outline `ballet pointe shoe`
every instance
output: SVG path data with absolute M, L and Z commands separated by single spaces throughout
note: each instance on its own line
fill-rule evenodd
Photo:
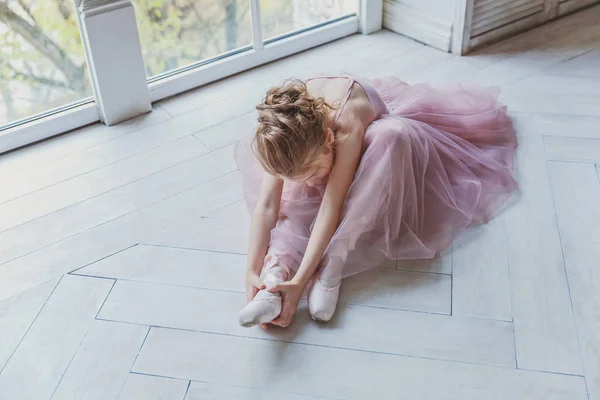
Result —
M 239 324 L 244 327 L 249 327 L 270 322 L 280 315 L 282 308 L 282 299 L 280 293 L 270 293 L 267 289 L 275 285 L 286 281 L 288 274 L 284 267 L 275 266 L 267 271 L 263 280 L 267 288 L 259 291 L 256 295 L 253 300 L 246 304 L 239 313 Z
M 324 286 L 320 279 L 315 279 L 314 283 L 309 293 L 308 300 L 309 312 L 312 318 L 317 321 L 324 322 L 330 321 L 335 312 L 339 296 L 339 293 L 341 285 L 341 279 L 334 287 L 328 287 Z

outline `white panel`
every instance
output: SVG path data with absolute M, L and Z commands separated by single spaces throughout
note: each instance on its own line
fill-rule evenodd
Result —
M 85 43 L 90 66 L 91 76 L 102 120 L 109 126 L 152 110 L 146 79 L 133 6 L 127 1 L 116 2 L 98 1 L 90 3 L 86 1 L 82 6 L 82 13 L 80 17 L 82 33 L 82 38 Z
M 109 400 L 116 399 L 127 379 L 130 370 L 136 358 L 150 327 L 104 321 L 94 321 L 89 331 L 67 369 L 53 395 L 51 400 Z
M 518 366 L 523 369 L 538 370 L 572 374 L 581 374 L 582 370 L 574 321 L 558 229 L 556 223 L 554 205 L 542 140 L 534 137 L 521 137 L 517 154 L 517 168 L 521 176 L 520 180 L 522 195 L 517 203 L 505 213 L 507 248 L 508 254 L 514 324 Z
M 118 400 L 183 400 L 190 381 L 162 377 L 136 374 L 131 373 L 128 378 Z
M 255 50 L 262 50 L 264 46 L 263 40 L 262 29 L 261 17 L 260 6 L 260 0 L 250 0 L 251 15 L 251 19 L 253 42 L 253 46 Z
M 484 45 L 493 43 L 512 36 L 542 24 L 547 20 L 546 14 L 542 12 L 538 12 L 514 22 L 504 25 L 475 37 L 471 38 L 469 45 L 470 50 Z
M 57 278 L 44 284 L 38 286 L 18 295 L 0 302 L 0 331 L 1 335 L 0 346 L 0 374 L 20 342 L 38 315 L 40 311 L 58 283 Z
M 119 280 L 97 318 L 114 321 L 207 332 L 229 336 L 245 336 L 274 341 L 302 343 L 306 345 L 327 346 L 373 352 L 431 358 L 515 368 L 513 324 L 504 322 L 370 307 L 339 304 L 333 319 L 325 325 L 311 321 L 305 301 L 301 301 L 293 323 L 288 329 L 249 329 L 239 326 L 235 317 L 245 302 L 245 294 L 213 290 Z M 374 298 L 373 302 L 383 300 Z
M 600 227 L 597 223 L 600 219 L 600 185 L 596 169 L 593 165 L 554 162 L 549 165 L 563 251 L 577 329 L 582 361 L 590 400 L 600 400 L 600 312 L 600 262 Z
M 453 257 L 452 315 L 501 320 L 512 321 L 509 272 L 507 254 L 504 216 L 500 215 L 485 225 L 476 227 L 460 236 L 457 240 Z
M 112 280 L 69 276 L 63 278 L 29 330 L 21 342 L 0 376 L 0 400 L 30 400 L 49 399 L 69 366 L 81 343 L 85 337 L 113 284 Z
M 454 15 L 454 11 L 453 2 L 437 2 L 427 1 L 422 3 L 406 0 L 385 0 L 384 5 L 383 23 L 386 28 L 442 50 L 449 51 L 452 37 L 452 27 Z M 442 4 L 449 4 L 449 8 Z
M 473 49 L 514 35 L 543 23 L 550 18 L 551 0 L 474 0 L 471 10 L 465 10 L 468 16 L 467 27 L 464 31 L 463 39 L 469 37 L 468 43 L 463 45 L 463 54 Z
M 149 336 L 133 369 L 147 374 L 166 375 L 205 382 L 266 390 L 270 393 L 278 391 L 341 399 L 458 400 L 587 400 L 584 378 L 575 376 L 557 375 L 506 368 L 494 368 L 485 366 L 389 355 L 306 345 L 166 329 L 152 328 Z M 250 399 L 273 399 L 269 397 L 258 396 Z M 220 399 L 231 399 L 227 397 L 216 397 Z M 233 399 L 245 399 L 238 396 Z
M 366 34 L 373 33 L 382 29 L 383 7 L 383 0 L 362 0 L 360 3 L 360 10 L 359 29 L 361 33 Z
M 482 9 L 480 13 L 477 13 L 478 9 L 475 9 L 471 35 L 474 37 L 499 27 L 501 27 L 529 16 L 544 11 L 544 6 L 543 2 L 531 2 L 528 0 L 519 0 L 507 7 L 496 7 L 492 9 Z
M 326 398 L 319 396 L 311 396 L 304 394 L 298 394 L 279 391 L 274 391 L 270 389 L 264 390 L 260 390 L 243 387 L 227 385 L 220 385 L 202 382 L 195 382 L 194 380 L 191 384 L 185 400 L 232 400 L 249 399 L 272 400 L 307 400 L 309 399 L 322 400 Z
M 558 10 L 557 14 L 560 16 L 570 13 L 593 4 L 599 3 L 599 0 L 561 0 L 558 6 Z

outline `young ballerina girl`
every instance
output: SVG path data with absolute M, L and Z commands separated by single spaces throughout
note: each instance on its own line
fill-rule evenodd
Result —
M 247 304 L 239 313 L 242 326 L 270 323 L 285 328 L 291 323 L 303 291 L 310 285 L 308 295 L 309 312 L 314 320 L 327 321 L 334 315 L 342 278 L 378 266 L 386 259 L 432 259 L 449 245 L 456 233 L 474 224 L 486 222 L 518 186 L 512 174 L 516 137 L 505 107 L 497 103 L 495 90 L 462 85 L 453 89 L 439 90 L 424 84 L 409 85 L 393 77 L 371 80 L 345 76 L 290 81 L 268 91 L 262 104 L 257 105 L 259 125 L 252 141 L 239 143 L 236 149 L 236 160 L 242 173 L 247 206 L 253 212 L 246 277 Z

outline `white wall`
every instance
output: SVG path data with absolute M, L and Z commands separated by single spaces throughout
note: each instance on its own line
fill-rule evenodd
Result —
M 537 26 L 566 14 L 596 3 L 600 3 L 600 0 L 384 0 L 384 10 L 383 23 L 384 27 L 445 51 L 451 51 L 456 54 L 465 54 L 476 48 L 501 40 Z
M 456 0 L 384 0 L 384 14 L 383 21 L 384 27 L 422 42 L 445 51 L 450 51 L 452 36 L 452 28 L 455 17 Z

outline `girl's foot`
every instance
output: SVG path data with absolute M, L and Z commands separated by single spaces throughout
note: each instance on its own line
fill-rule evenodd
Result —
M 341 279 L 336 285 L 329 287 L 325 286 L 320 279 L 315 279 L 314 283 L 309 293 L 308 302 L 310 315 L 315 320 L 323 322 L 327 322 L 332 318 L 335 311 L 339 296 L 339 293 L 341 285 Z
M 249 327 L 270 322 L 280 315 L 282 308 L 282 299 L 280 293 L 273 293 L 269 292 L 265 289 L 258 292 L 252 301 L 251 301 L 240 311 L 239 318 L 240 326 Z M 283 267 L 277 266 L 273 266 L 265 272 L 263 282 L 268 288 L 277 283 L 284 283 L 288 278 L 288 273 Z

